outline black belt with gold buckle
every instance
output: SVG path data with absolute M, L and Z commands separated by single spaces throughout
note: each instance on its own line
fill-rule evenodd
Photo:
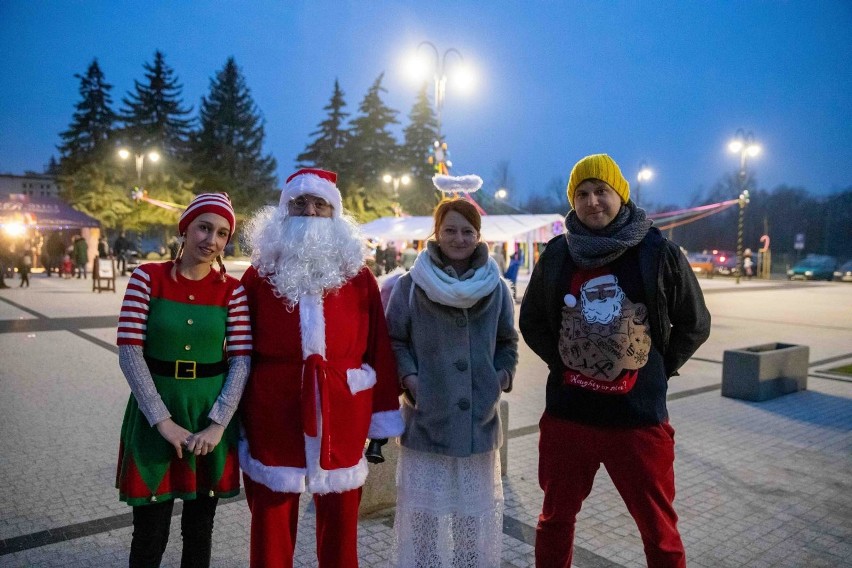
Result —
M 165 361 L 146 356 L 145 360 L 151 373 L 162 376 L 171 376 L 177 379 L 186 379 L 190 380 L 198 378 L 204 378 L 216 376 L 226 373 L 228 369 L 228 363 L 224 360 L 214 363 L 198 363 L 195 361 L 187 360 Z

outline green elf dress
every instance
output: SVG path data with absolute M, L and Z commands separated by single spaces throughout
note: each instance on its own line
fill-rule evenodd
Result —
M 219 272 L 213 270 L 203 279 L 195 281 L 176 275 L 176 280 L 171 277 L 173 262 L 145 264 L 137 268 L 130 277 L 118 324 L 118 345 L 141 345 L 156 389 L 174 421 L 191 432 L 198 432 L 211 424 L 208 415 L 222 390 L 228 372 L 227 357 L 251 355 L 251 336 L 245 292 L 238 280 L 226 275 L 223 281 Z M 181 460 L 175 450 L 148 421 L 140 409 L 135 396 L 130 394 L 121 431 L 116 484 L 122 501 L 135 506 L 178 498 L 189 500 L 199 495 L 231 497 L 239 493 L 239 469 L 237 453 L 238 430 L 235 419 L 230 421 L 220 442 L 212 452 L 202 457 L 185 451 Z

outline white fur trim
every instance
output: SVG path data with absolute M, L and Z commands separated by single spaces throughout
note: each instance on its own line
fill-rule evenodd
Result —
M 238 443 L 240 468 L 254 481 L 263 485 L 276 492 L 295 493 L 303 493 L 306 488 L 305 482 L 306 470 L 302 468 L 279 466 L 268 466 L 251 456 L 247 440 L 241 438 Z
M 365 363 L 359 369 L 347 369 L 347 383 L 353 396 L 359 392 L 373 387 L 377 381 L 375 370 Z
M 483 184 L 483 180 L 477 175 L 452 176 L 439 174 L 435 174 L 432 179 L 434 186 L 443 193 L 472 193 L 480 189 Z
M 365 483 L 368 471 L 367 462 L 363 456 L 355 466 L 330 470 L 322 469 L 319 464 L 319 457 L 321 445 L 321 438 L 305 436 L 305 446 L 308 469 L 307 487 L 310 492 L 314 494 L 339 493 L 360 487 Z
M 372 414 L 371 422 L 368 434 L 368 438 L 382 438 L 397 437 L 403 434 L 404 428 L 404 424 L 400 410 L 392 410 L 388 411 L 376 412 Z
M 333 208 L 333 216 L 340 217 L 342 213 L 342 200 L 340 192 L 336 185 L 330 181 L 315 174 L 306 174 L 296 175 L 282 190 L 279 202 L 279 206 L 286 214 L 289 201 L 301 195 L 308 194 L 323 198 L 331 204 Z
M 299 303 L 300 317 L 300 327 L 303 356 L 306 360 L 311 354 L 320 354 L 325 360 L 326 352 L 326 346 L 325 323 L 322 296 L 315 294 L 306 294 L 301 298 Z

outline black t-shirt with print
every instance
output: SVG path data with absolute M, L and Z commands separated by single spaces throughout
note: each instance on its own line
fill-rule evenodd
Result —
M 547 412 L 552 416 L 598 426 L 628 427 L 658 424 L 667 420 L 665 400 L 667 384 L 662 354 L 651 344 L 646 303 L 640 272 L 637 247 L 633 247 L 611 264 L 597 269 L 586 270 L 575 267 L 567 281 L 563 283 L 562 303 L 554 308 L 562 311 L 562 327 L 559 347 L 564 367 L 560 381 L 549 380 L 547 387 Z

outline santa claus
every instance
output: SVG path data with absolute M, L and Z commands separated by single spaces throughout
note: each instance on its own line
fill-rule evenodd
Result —
M 362 486 L 368 473 L 363 449 L 367 438 L 385 438 L 402 434 L 395 361 L 390 346 L 379 292 L 374 276 L 364 263 L 363 241 L 357 224 L 343 213 L 335 173 L 317 169 L 301 169 L 287 179 L 278 208 L 264 209 L 251 221 L 247 236 L 252 252 L 252 265 L 241 280 L 247 292 L 255 341 L 251 373 L 242 402 L 243 437 L 240 444 L 240 460 L 252 519 L 250 556 L 252 567 L 292 567 L 300 496 L 306 489 L 313 494 L 317 515 L 317 551 L 319 566 L 357 567 L 357 518 Z

